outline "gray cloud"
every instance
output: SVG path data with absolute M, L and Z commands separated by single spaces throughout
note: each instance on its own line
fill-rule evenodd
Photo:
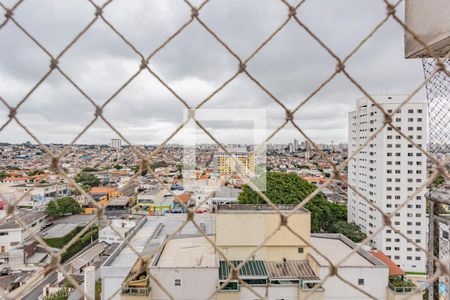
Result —
M 304 30 L 292 21 L 248 63 L 248 71 L 263 84 L 290 109 L 294 108 L 335 71 L 336 61 Z M 195 20 L 191 25 L 151 59 L 150 66 L 190 105 L 197 105 L 237 71 L 238 61 Z M 92 27 L 60 60 L 60 66 L 97 104 L 102 104 L 139 69 L 140 57 L 99 19 Z M 134 143 L 160 143 L 183 121 L 183 105 L 149 73 L 144 71 L 106 106 L 103 114 L 114 126 Z M 394 20 L 390 20 L 347 62 L 346 69 L 369 93 L 410 93 L 422 82 L 423 76 L 420 63 L 403 59 L 403 30 Z M 18 118 L 44 142 L 69 142 L 94 116 L 95 108 L 55 70 L 19 110 Z M 200 12 L 200 17 L 244 60 L 287 18 L 287 7 L 278 1 L 262 1 L 218 0 L 209 2 Z M 297 16 L 340 57 L 346 56 L 383 18 L 386 11 L 382 1 L 358 0 L 344 0 L 334 1 L 318 0 L 305 2 L 298 11 Z M 104 16 L 146 56 L 190 18 L 190 8 L 182 1 L 135 1 L 116 0 L 105 8 Z M 15 12 L 16 19 L 54 55 L 58 54 L 94 16 L 95 9 L 87 1 L 71 0 L 64 1 L 30 0 L 24 2 Z M 0 32 L 0 94 L 11 106 L 19 102 L 48 69 L 50 58 L 10 21 Z M 344 75 L 340 74 L 300 109 L 294 118 L 316 142 L 345 142 L 347 138 L 347 113 L 354 108 L 355 99 L 364 96 Z M 244 75 L 240 75 L 206 104 L 204 108 L 266 108 L 268 112 L 268 132 L 272 131 L 284 121 L 284 110 Z M 100 120 L 78 141 L 86 143 L 105 143 L 117 135 Z M 13 122 L 0 135 L 0 141 L 19 142 L 31 139 Z M 222 138 L 244 142 L 237 132 L 236 124 L 219 124 L 210 127 L 219 131 Z M 289 126 L 275 137 L 274 142 L 285 142 L 301 136 L 299 132 Z M 4 107 L 0 107 L 0 121 L 6 121 L 8 112 Z M 416 99 L 425 98 L 422 90 Z M 227 128 L 233 131 L 228 134 L 224 132 Z M 404 7 L 398 7 L 400 16 Z

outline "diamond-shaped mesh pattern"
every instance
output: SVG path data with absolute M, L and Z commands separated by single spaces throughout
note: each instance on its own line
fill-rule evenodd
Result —
M 235 267 L 215 244 L 194 218 L 195 210 L 185 207 L 188 212 L 182 226 L 168 238 L 162 247 L 178 233 L 187 223 L 192 223 L 204 237 L 216 250 L 231 268 L 230 277 L 209 297 L 211 298 L 230 281 L 237 279 L 258 298 L 267 298 L 240 279 L 238 270 L 283 226 L 303 241 L 303 239 L 289 224 L 288 219 L 295 211 L 303 207 L 334 180 L 340 181 L 366 201 L 368 205 L 383 215 L 384 227 L 376 230 L 349 254 L 337 263 L 333 263 L 310 243 L 304 242 L 330 263 L 330 274 L 322 280 L 321 285 L 333 276 L 370 298 L 376 299 L 362 287 L 358 286 L 344 278 L 339 271 L 342 264 L 384 229 L 388 227 L 425 253 L 436 266 L 426 281 L 431 283 L 448 274 L 448 268 L 432 250 L 423 248 L 393 225 L 389 219 L 410 202 L 415 195 L 432 183 L 439 174 L 446 176 L 444 168 L 448 160 L 420 146 L 393 124 L 393 116 L 425 86 L 439 73 L 438 83 L 449 88 L 449 67 L 444 63 L 449 57 L 437 58 L 432 50 L 412 32 L 412 34 L 425 48 L 430 57 L 435 57 L 430 64 L 438 64 L 439 68 L 427 68 L 425 80 L 391 113 L 385 111 L 354 76 L 347 70 L 346 65 L 359 50 L 385 25 L 388 20 L 393 20 L 405 30 L 410 31 L 400 17 L 397 9 L 402 1 L 378 0 L 386 5 L 386 14 L 345 57 L 338 56 L 299 16 L 298 11 L 306 1 L 302 0 L 294 6 L 285 0 L 279 0 L 280 5 L 286 8 L 286 16 L 266 39 L 247 57 L 240 57 L 208 24 L 202 16 L 203 8 L 209 4 L 206 0 L 197 7 L 187 0 L 183 0 L 190 10 L 186 22 L 164 40 L 150 53 L 142 53 L 127 37 L 127 32 L 121 32 L 104 14 L 114 0 L 108 0 L 100 6 L 92 0 L 86 0 L 94 7 L 94 12 L 90 20 L 58 54 L 52 54 L 15 16 L 20 13 L 19 7 L 27 0 L 20 0 L 10 7 L 0 2 L 6 16 L 0 24 L 0 30 L 9 23 L 14 26 L 48 56 L 49 69 L 34 85 L 16 105 L 12 106 L 9 101 L 0 95 L 0 100 L 9 111 L 8 119 L 0 128 L 1 132 L 10 122 L 16 122 L 42 149 L 48 156 L 49 168 L 59 175 L 85 197 L 97 210 L 96 218 L 88 224 L 58 253 L 54 253 L 39 235 L 27 228 L 25 222 L 13 213 L 23 197 L 8 207 L 7 215 L 17 221 L 52 257 L 51 262 L 40 272 L 12 294 L 0 288 L 0 295 L 4 298 L 17 298 L 22 295 L 39 280 L 39 276 L 48 274 L 56 270 L 63 273 L 68 281 L 83 295 L 83 289 L 61 265 L 61 254 L 74 243 L 100 219 L 116 233 L 120 235 L 105 215 L 105 207 L 101 206 L 70 177 L 61 166 L 61 160 L 70 153 L 71 147 L 97 120 L 101 120 L 125 142 L 141 162 L 140 169 L 129 182 L 130 183 L 144 171 L 157 177 L 147 163 L 184 127 L 183 123 L 155 149 L 149 154 L 131 143 L 103 114 L 105 108 L 140 74 L 146 72 L 156 79 L 168 92 L 186 108 L 194 112 L 209 102 L 214 101 L 216 95 L 238 76 L 245 76 L 250 80 L 285 112 L 284 122 L 266 138 L 266 144 L 289 123 L 306 139 L 323 159 L 333 168 L 333 172 L 328 180 L 296 206 L 289 214 L 282 213 L 265 194 L 243 174 L 238 175 L 280 215 L 280 222 L 276 229 L 240 264 Z M 399 206 L 390 214 L 385 213 L 342 177 L 341 172 L 354 157 L 365 147 L 388 125 L 426 156 L 434 166 L 434 170 L 416 192 L 400 202 Z M 331 159 L 305 131 L 296 119 L 296 113 L 320 91 L 332 81 L 338 74 L 342 75 L 377 107 L 385 117 L 383 125 L 348 157 L 342 164 L 336 165 Z M 291 110 L 257 78 L 247 66 L 272 39 L 283 30 L 288 23 L 296 24 L 324 49 L 336 63 L 336 67 L 331 71 L 331 75 L 319 85 L 305 99 L 299 99 L 298 104 Z M 195 22 L 236 60 L 235 72 L 197 105 L 193 107 L 168 83 L 157 73 L 152 65 L 152 58 Z M 58 64 L 65 55 L 96 23 L 103 23 L 140 58 L 139 66 L 129 78 L 121 84 L 118 89 L 110 91 L 110 96 L 100 105 Z M 50 148 L 43 144 L 33 130 L 24 124 L 20 115 L 21 107 L 52 73 L 59 73 L 71 85 L 92 105 L 92 119 L 66 147 L 59 153 L 52 152 Z M 432 117 L 432 126 L 448 129 L 448 108 L 441 109 L 440 104 L 430 101 L 430 112 L 437 112 Z M 198 121 L 193 112 L 187 121 L 193 120 L 224 152 L 229 153 L 219 138 L 215 136 Z M 126 239 L 124 243 L 138 256 L 140 270 L 147 270 L 149 266 L 149 258 L 142 256 Z M 162 286 L 158 278 L 149 273 L 152 284 L 157 285 L 165 292 L 168 298 L 173 299 L 170 288 Z M 433 88 L 429 92 L 438 94 L 443 88 Z M 441 135 L 432 136 L 431 140 L 442 140 Z M 116 289 L 115 295 L 121 292 L 121 287 L 107 287 Z M 415 289 L 411 293 L 421 293 L 421 289 Z M 177 197 L 169 188 L 167 192 Z M 448 89 L 445 100 L 448 104 Z M 411 294 L 405 294 L 406 300 Z M 128 278 L 128 282 L 136 278 Z M 162 180 L 158 179 L 164 187 Z
M 450 67 L 450 60 L 446 60 L 439 62 L 429 58 L 422 59 L 425 76 L 431 78 L 426 84 L 426 89 L 428 104 L 429 132 L 430 152 L 435 157 L 445 161 L 445 156 L 449 154 L 450 140 L 450 77 L 448 70 Z M 440 261 L 448 266 L 449 262 L 449 241 L 448 237 L 449 227 L 449 220 L 439 216 L 442 212 L 440 207 L 449 205 L 448 198 L 444 196 L 445 192 L 444 186 L 448 184 L 448 178 L 443 175 L 443 180 L 439 180 L 429 188 L 429 192 L 430 208 L 430 220 L 429 251 L 435 256 L 440 258 Z M 448 273 L 440 277 L 440 279 L 430 286 L 429 293 L 435 298 L 448 297 Z M 430 260 L 428 264 L 428 273 L 432 274 L 436 272 L 437 266 L 434 261 Z M 448 171 L 448 163 L 444 168 Z M 445 284 L 447 288 L 442 288 Z

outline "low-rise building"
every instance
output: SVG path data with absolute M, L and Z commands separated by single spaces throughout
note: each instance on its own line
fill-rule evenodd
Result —
M 310 213 L 305 209 L 296 210 L 286 221 L 295 234 L 284 226 L 280 227 L 280 214 L 268 205 L 219 205 L 213 215 L 215 219 L 215 236 L 209 236 L 210 242 L 203 236 L 178 236 L 168 241 L 160 251 L 154 254 L 150 267 L 151 276 L 141 274 L 148 280 L 140 287 L 134 286 L 122 291 L 122 299 L 169 299 L 166 290 L 176 299 L 206 299 L 229 300 L 262 298 L 271 300 L 336 299 L 362 300 L 372 298 L 390 300 L 399 300 L 407 296 L 415 300 L 420 299 L 421 295 L 406 295 L 415 289 L 414 284 L 402 289 L 392 289 L 389 265 L 367 251 L 358 248 L 356 244 L 340 234 L 310 234 Z M 330 276 L 330 263 L 338 266 L 338 276 Z M 278 210 L 288 213 L 294 208 L 288 205 L 279 205 Z M 234 272 L 235 267 L 239 267 L 239 272 Z M 149 278 L 157 278 L 157 283 Z M 411 282 L 404 280 L 405 285 Z
M 389 275 L 388 267 L 384 263 L 377 259 L 368 252 L 361 249 L 352 254 L 357 245 L 341 234 L 311 234 L 311 244 L 318 252 L 312 249 L 310 253 L 311 257 L 316 263 L 319 270 L 318 275 L 322 281 L 329 275 L 330 269 L 330 260 L 332 264 L 340 264 L 338 270 L 339 275 L 347 281 L 352 284 L 378 299 L 387 299 L 387 291 Z M 323 284 L 325 299 L 367 299 L 367 296 L 349 285 L 336 276 L 328 277 Z M 350 256 L 345 261 L 341 261 L 348 256 Z M 327 261 L 322 255 L 329 259 Z
M 238 189 L 231 186 L 223 186 L 218 191 L 214 193 L 214 195 L 211 199 L 211 205 L 230 204 L 235 204 L 237 203 L 239 194 L 242 192 L 242 189 Z
M 172 295 L 175 299 L 204 299 L 213 294 L 216 288 L 219 267 L 217 262 L 214 247 L 202 236 L 200 237 L 181 237 L 171 240 L 165 245 L 164 250 L 154 257 L 150 270 L 151 274 L 166 285 L 170 290 Z M 154 299 L 164 299 L 168 296 L 157 284 L 152 285 L 151 296 Z
M 12 185 L 9 189 L 13 194 L 15 199 L 23 198 L 22 199 L 17 206 L 22 207 L 30 207 L 28 208 L 44 207 L 50 201 L 62 197 L 69 195 L 69 191 L 67 183 L 22 183 L 20 184 Z
M 39 232 L 43 228 L 46 223 L 46 212 L 42 211 L 20 211 L 16 216 L 26 224 L 28 230 L 22 228 L 20 224 L 12 217 L 8 218 L 3 224 L 0 224 L 0 253 L 9 251 L 13 248 L 24 242 L 28 238 L 30 237 L 30 232 Z

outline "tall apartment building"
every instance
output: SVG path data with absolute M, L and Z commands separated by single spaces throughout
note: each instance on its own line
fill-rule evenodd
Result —
M 391 213 L 403 203 L 426 181 L 426 158 L 421 152 L 398 133 L 391 126 L 387 126 L 351 160 L 348 166 L 348 182 L 371 202 L 386 213 Z M 386 227 L 372 240 L 370 245 L 384 252 L 405 271 L 426 272 L 426 257 L 425 253 L 401 236 L 393 232 L 392 228 Z M 356 111 L 349 112 L 349 138 L 348 147 L 349 155 L 354 152 L 356 148 L 368 141 L 370 137 L 383 125 L 384 117 L 381 111 L 367 98 L 357 100 Z M 426 191 L 422 190 L 405 206 L 391 218 L 392 225 L 423 248 L 427 246 L 427 223 L 425 195 Z M 404 105 L 398 113 L 393 116 L 393 124 L 422 147 L 426 147 L 426 103 L 411 102 Z M 357 224 L 369 235 L 384 225 L 382 215 L 352 190 L 348 188 L 348 220 Z M 373 97 L 386 112 L 393 112 L 405 98 L 401 96 L 382 95 Z
M 121 147 L 121 141 L 122 143 L 121 139 L 111 139 L 111 144 L 109 145 L 113 148 L 120 149 Z
M 214 172 L 229 175 L 233 174 L 237 170 L 236 167 L 235 160 L 240 164 L 240 168 L 242 173 L 249 175 L 255 174 L 255 158 L 253 152 L 248 152 L 246 148 L 241 146 L 234 146 L 226 148 L 230 154 L 228 154 L 221 150 L 214 153 L 213 162 Z

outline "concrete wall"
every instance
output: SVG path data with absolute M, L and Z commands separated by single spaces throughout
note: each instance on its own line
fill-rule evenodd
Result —
M 309 294 L 300 290 L 298 286 L 271 286 L 267 289 L 266 287 L 253 287 L 253 290 L 262 296 L 269 300 L 277 300 L 281 299 L 286 300 L 301 300 L 305 299 L 314 300 L 320 300 L 324 299 L 322 291 L 316 292 Z M 246 288 L 241 286 L 241 290 L 238 292 L 221 292 L 217 293 L 216 300 L 239 300 L 237 299 L 253 300 L 259 297 Z
M 240 300 L 240 292 L 218 292 L 216 295 L 216 300 Z
M 423 298 L 422 293 L 416 294 L 412 294 L 410 295 L 406 293 L 394 293 L 394 291 L 389 288 L 387 290 L 387 300 L 400 300 L 408 298 L 406 299 L 410 300 L 422 300 Z
M 388 286 L 388 268 L 366 267 L 340 267 L 339 272 L 340 276 L 357 286 L 377 299 L 383 300 L 387 299 L 386 287 Z M 351 287 L 347 284 L 337 277 L 333 276 L 328 278 L 322 286 L 325 290 L 324 295 L 324 299 L 338 299 L 353 300 L 370 299 L 369 297 L 357 290 Z M 323 279 L 329 272 L 328 267 L 320 267 L 320 278 Z M 365 282 L 365 285 L 358 286 L 358 279 L 363 278 Z
M 297 286 L 270 286 L 268 292 L 268 299 L 271 300 L 283 299 L 286 300 L 296 300 L 298 299 L 299 291 L 299 287 Z
M 101 270 L 102 276 L 102 299 L 106 299 L 119 300 L 121 299 L 120 291 L 113 297 L 112 297 L 116 290 L 120 288 L 125 278 L 128 274 L 130 270 L 131 266 L 129 267 L 102 266 Z
M 279 215 L 275 213 L 261 213 L 257 214 L 247 213 L 232 212 L 222 213 L 216 213 L 216 245 L 222 249 L 228 258 L 237 260 L 246 259 L 251 252 L 258 246 L 277 228 L 280 221 Z M 277 231 L 256 254 L 255 259 L 276 260 L 281 260 L 285 258 L 293 260 L 305 259 L 308 251 L 304 242 L 285 228 L 284 227 Z M 310 230 L 310 215 L 307 213 L 299 213 L 291 216 L 288 221 L 289 225 L 300 236 L 309 242 Z M 304 253 L 298 253 L 298 247 L 304 247 Z M 239 235 L 235 234 L 239 231 Z
M 449 16 L 450 12 L 450 8 L 448 0 L 407 0 L 405 7 L 406 12 L 405 17 L 406 25 L 424 42 L 428 45 L 432 45 L 446 39 L 446 43 L 442 43 L 440 46 L 448 45 L 447 46 L 446 52 L 450 51 L 450 20 Z M 405 56 L 407 57 L 416 56 L 424 47 L 409 33 L 405 31 Z M 434 50 L 443 49 L 439 46 L 438 49 L 432 49 Z M 441 55 L 445 55 L 444 51 Z
M 11 229 L 2 231 L 6 233 L 6 235 L 1 235 L 0 238 L 0 252 L 6 252 L 10 251 L 11 247 L 15 247 L 10 245 L 12 244 L 10 243 L 19 243 L 23 242 L 22 232 L 22 229 Z
M 216 289 L 218 285 L 218 267 L 212 268 L 151 268 L 150 272 L 164 288 L 168 290 L 175 299 L 188 299 L 192 300 L 201 299 L 207 299 Z M 169 299 L 160 286 L 150 279 L 152 288 L 150 294 L 152 300 L 165 299 Z M 181 279 L 181 286 L 176 286 L 174 285 L 175 279 Z

